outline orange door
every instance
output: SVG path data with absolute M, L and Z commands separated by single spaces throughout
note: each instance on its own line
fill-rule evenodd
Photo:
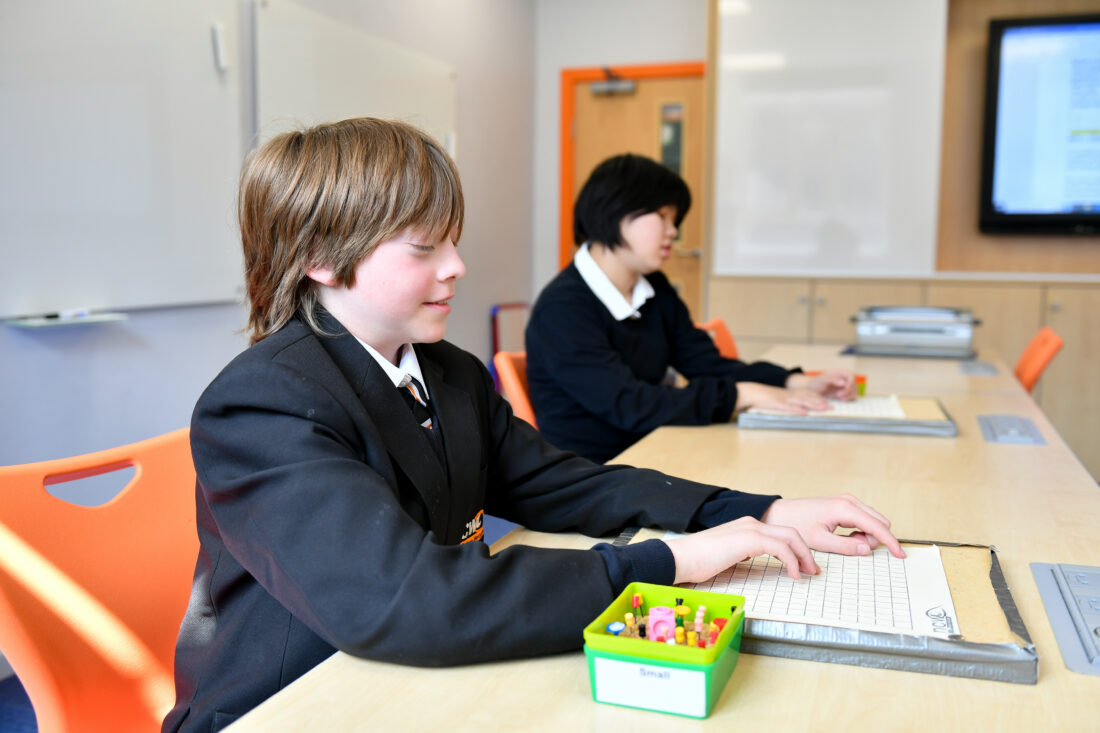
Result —
M 705 195 L 703 190 L 704 172 L 704 81 L 701 75 L 634 79 L 633 92 L 602 93 L 600 81 L 578 81 L 572 85 L 573 120 L 562 128 L 572 133 L 572 198 L 561 203 L 571 210 L 576 194 L 594 167 L 606 158 L 623 153 L 641 154 L 663 163 L 683 177 L 691 190 L 692 206 L 680 228 L 680 234 L 671 258 L 663 269 L 696 319 L 702 315 L 702 267 L 704 248 Z

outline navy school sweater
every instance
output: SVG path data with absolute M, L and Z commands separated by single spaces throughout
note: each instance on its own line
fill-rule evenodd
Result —
M 737 398 L 737 381 L 783 386 L 792 371 L 766 362 L 746 363 L 721 357 L 708 334 L 695 328 L 688 311 L 665 276 L 660 271 L 647 276 L 656 294 L 639 309 L 640 317 L 617 321 L 584 281 L 572 263 L 550 282 L 534 304 L 526 331 L 527 374 L 530 396 L 541 433 L 551 444 L 597 461 L 606 462 L 661 425 L 702 425 L 730 420 Z M 680 388 L 664 383 L 670 366 L 688 379 L 688 386 Z

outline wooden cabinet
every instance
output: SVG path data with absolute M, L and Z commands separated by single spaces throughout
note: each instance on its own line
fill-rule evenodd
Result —
M 855 326 L 851 320 L 861 307 L 879 305 L 922 305 L 922 285 L 918 282 L 862 280 L 815 280 L 812 285 L 811 312 L 812 316 L 810 338 L 813 343 L 836 343 L 849 344 L 855 341 Z
M 807 279 L 716 277 L 711 280 L 708 297 L 708 317 L 722 317 L 737 339 L 806 342 L 809 338 L 810 283 Z
M 971 283 L 934 282 L 927 285 L 927 305 L 969 308 L 982 323 L 974 329 L 974 345 L 977 350 L 990 349 L 996 352 L 1011 368 L 1042 324 L 1043 286 L 1038 284 Z
M 1064 346 L 1047 368 L 1039 382 L 1039 405 L 1094 477 L 1100 477 L 1100 371 L 1100 326 L 1095 322 L 1100 310 L 1100 286 L 1049 286 L 1046 293 L 1045 323 L 1055 330 L 1064 340 Z
M 922 285 L 919 281 L 806 279 L 738 277 L 716 277 L 711 280 L 708 301 L 708 317 L 722 317 L 738 340 L 774 342 L 819 342 L 852 343 L 855 331 L 851 319 L 861 307 L 868 305 L 920 305 L 922 301 Z

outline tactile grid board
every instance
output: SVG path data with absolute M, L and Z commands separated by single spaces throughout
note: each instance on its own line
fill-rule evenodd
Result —
M 843 556 L 812 551 L 821 573 L 796 583 L 786 573 L 782 562 L 770 556 L 759 556 L 738 564 L 707 582 L 695 584 L 693 588 L 740 595 L 746 598 L 746 615 L 754 618 L 806 616 L 849 624 L 871 625 L 908 633 L 914 629 L 904 562 L 886 553 L 874 553 L 870 556 Z
M 994 376 L 999 373 L 997 367 L 991 363 L 979 360 L 966 360 L 959 363 L 960 370 L 965 374 L 969 376 Z
M 1031 420 L 1023 416 L 995 414 L 997 415 L 981 415 L 977 418 L 984 438 L 987 442 L 1000 443 L 1046 445 L 1045 441 Z
M 640 529 L 640 527 L 628 527 L 623 529 L 619 536 L 612 541 L 612 546 L 626 546 L 631 542 Z
M 1100 567 L 1064 564 L 1031 563 L 1031 568 L 1066 665 L 1072 671 L 1100 676 Z

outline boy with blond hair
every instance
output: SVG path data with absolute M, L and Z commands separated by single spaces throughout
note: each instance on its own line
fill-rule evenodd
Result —
M 464 218 L 462 187 L 454 163 L 432 138 L 404 123 L 364 117 L 275 136 L 248 157 L 241 178 L 239 205 L 253 343 L 218 375 L 197 402 L 192 422 L 200 546 L 191 601 L 180 631 L 176 657 L 177 702 L 163 729 L 217 731 L 336 652 L 409 665 L 439 666 L 554 653 L 581 647 L 583 629 L 631 580 L 665 583 L 702 580 L 749 556 L 767 552 L 787 562 L 791 575 L 817 572 L 809 547 L 864 554 L 880 541 L 901 554 L 886 519 L 850 496 L 794 500 L 747 494 L 623 466 L 602 466 L 553 448 L 513 415 L 478 358 L 442 340 L 456 283 L 466 272 L 456 248 Z M 543 531 L 578 531 L 597 537 L 631 524 L 700 531 L 683 539 L 575 551 L 513 546 L 492 557 L 481 538 L 485 512 Z M 848 538 L 832 534 L 837 525 L 859 529 Z

